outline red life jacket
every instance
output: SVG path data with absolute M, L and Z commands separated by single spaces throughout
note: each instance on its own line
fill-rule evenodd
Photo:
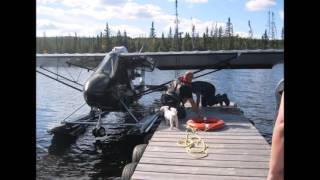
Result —
M 181 76 L 183 77 L 179 77 L 178 80 L 185 85 L 191 85 L 191 82 L 187 81 L 187 80 L 186 76 Z

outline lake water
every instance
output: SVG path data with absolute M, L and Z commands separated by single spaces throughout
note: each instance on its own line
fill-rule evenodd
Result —
M 52 135 L 47 134 L 47 130 L 59 125 L 61 121 L 84 103 L 83 95 L 79 92 L 55 81 L 47 78 L 40 74 L 36 75 L 36 122 L 37 164 L 37 179 L 120 179 L 123 166 L 130 161 L 130 152 L 134 144 L 133 140 L 125 136 L 127 129 L 119 127 L 106 127 L 108 137 L 106 144 L 110 151 L 110 155 L 103 155 L 95 150 L 94 143 L 94 139 L 91 133 L 93 127 L 89 127 L 85 133 L 61 155 L 49 155 L 48 150 L 51 143 Z M 221 94 L 226 93 L 231 101 L 237 103 L 244 112 L 245 116 L 254 122 L 255 126 L 270 144 L 272 134 L 276 103 L 275 96 L 275 89 L 277 84 L 283 77 L 283 63 L 271 69 L 237 70 L 222 70 L 215 73 L 204 76 L 195 80 L 201 80 L 210 82 L 216 86 L 216 92 Z M 176 73 L 175 71 L 156 71 L 146 73 L 146 84 L 153 84 L 155 85 L 163 83 L 174 78 Z M 161 94 L 158 91 L 147 95 L 139 100 L 139 104 L 134 113 L 142 113 L 148 110 L 148 106 L 156 106 Z M 80 81 L 83 85 L 91 73 L 77 68 L 59 68 L 58 73 Z M 103 120 L 110 122 L 122 122 L 128 120 L 128 114 L 120 112 L 114 112 L 107 115 Z M 86 105 L 66 120 L 71 120 L 76 117 L 88 113 L 90 108 Z M 53 71 L 57 72 L 57 68 L 49 68 Z M 186 71 L 178 71 L 178 73 L 183 73 Z

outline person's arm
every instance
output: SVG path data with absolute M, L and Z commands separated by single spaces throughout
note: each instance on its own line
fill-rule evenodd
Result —
M 200 114 L 199 108 L 193 99 L 194 98 L 188 98 L 187 100 L 189 101 L 192 107 L 192 110 L 198 114 L 200 115 L 199 112 Z
M 271 157 L 269 165 L 269 171 L 267 180 L 281 180 L 283 179 L 284 159 L 284 93 L 283 91 L 281 98 L 281 100 L 278 113 L 275 124 L 273 132 L 271 150 Z

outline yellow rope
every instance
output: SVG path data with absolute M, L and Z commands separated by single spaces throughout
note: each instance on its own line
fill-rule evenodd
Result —
M 208 156 L 208 151 L 207 153 L 208 145 L 204 143 L 204 141 L 201 137 L 197 135 L 197 129 L 189 127 L 187 127 L 186 133 L 187 131 L 186 138 L 183 138 L 178 141 L 178 144 L 184 147 L 189 155 L 196 159 L 204 158 L 204 157 Z

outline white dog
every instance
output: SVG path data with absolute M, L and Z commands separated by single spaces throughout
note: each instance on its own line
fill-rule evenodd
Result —
M 178 122 L 177 109 L 173 107 L 172 106 L 169 110 L 169 106 L 162 106 L 160 109 L 160 111 L 164 113 L 164 117 L 166 121 L 170 123 L 170 129 L 172 130 L 174 126 L 174 123 L 176 128 L 180 127 L 179 126 Z

